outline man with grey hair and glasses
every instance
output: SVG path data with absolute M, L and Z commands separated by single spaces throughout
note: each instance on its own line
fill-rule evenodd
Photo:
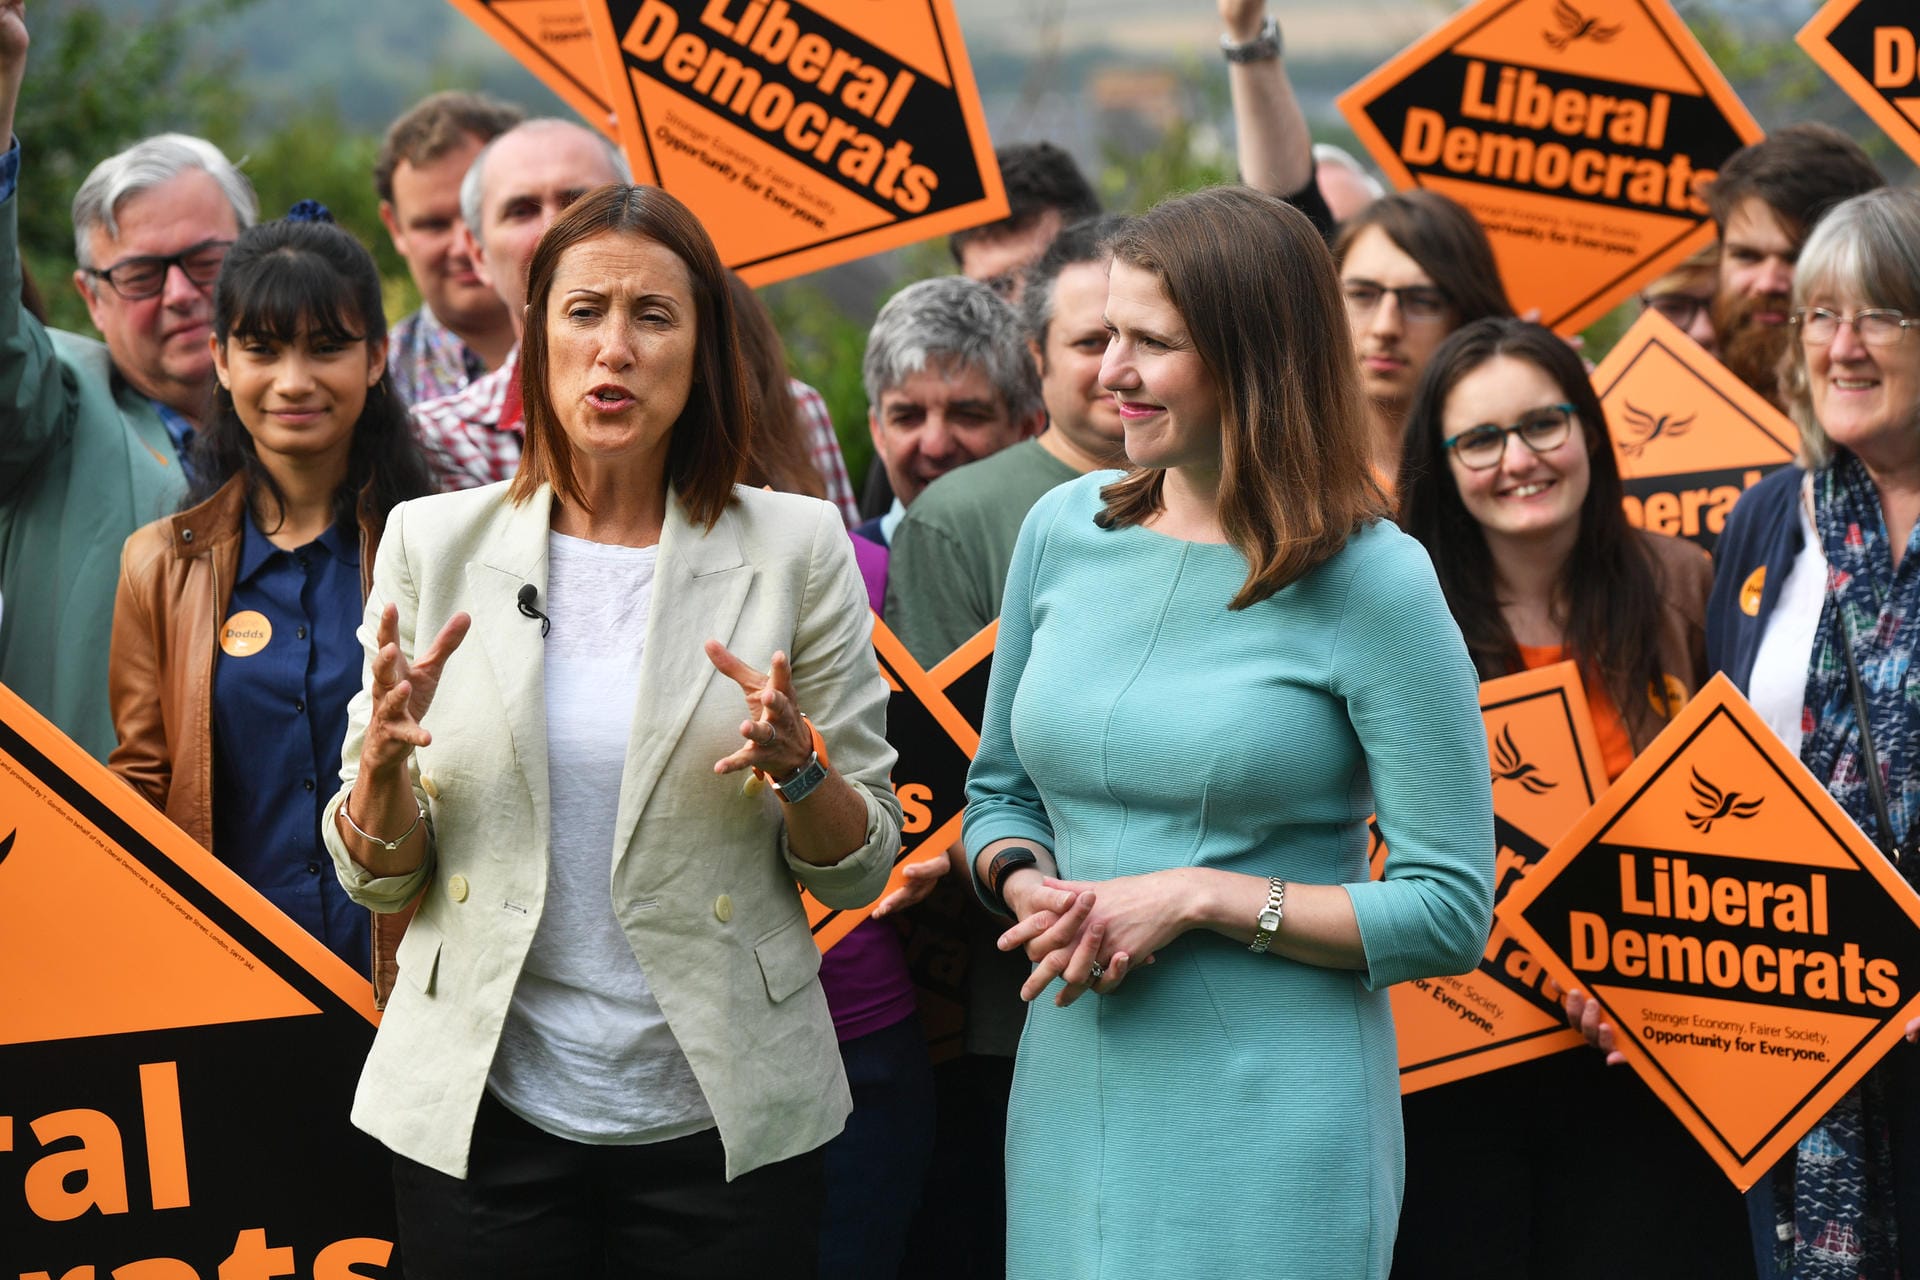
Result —
M 886 547 L 911 504 L 930 482 L 949 471 L 1037 434 L 1046 423 L 1039 383 L 1018 314 L 986 285 L 958 275 L 918 282 L 900 291 L 883 306 L 870 332 L 862 372 L 869 408 L 869 425 L 878 464 L 884 468 L 895 498 L 889 511 L 856 527 L 855 533 Z
M 20 305 L 21 267 L 17 222 L 22 150 L 11 134 L 29 44 L 22 0 L 0 0 L 0 133 L 10 144 L 0 163 L 0 453 L 0 588 L 8 603 L 0 625 L 0 679 L 95 757 L 104 761 L 115 743 L 107 693 L 108 649 L 122 543 L 136 528 L 175 507 L 185 492 L 183 466 L 214 380 L 210 347 L 212 288 L 229 245 L 258 215 L 251 185 L 210 142 L 174 133 L 149 137 L 98 164 L 78 190 L 72 205 L 77 268 L 72 279 L 105 343 L 44 327 Z

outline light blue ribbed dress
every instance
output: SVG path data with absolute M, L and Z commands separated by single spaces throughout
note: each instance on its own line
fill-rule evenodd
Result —
M 1348 888 L 1369 968 L 1342 972 L 1260 954 L 1209 930 L 1185 933 L 1108 997 L 1085 997 L 1062 1011 L 1045 995 L 1031 1006 L 1020 1046 L 1007 1137 L 1009 1280 L 1291 1277 L 1325 1280 L 1387 1276 L 1402 1192 L 1402 1143 L 1395 1041 L 1386 987 L 1409 978 L 1466 971 L 1478 962 L 1490 926 L 1494 851 L 1487 753 L 1473 670 L 1423 549 L 1385 522 L 1359 532 L 1333 560 L 1256 606 L 1230 613 L 1247 564 L 1231 546 L 1181 542 L 1142 528 L 1101 530 L 1092 521 L 1109 471 L 1052 490 L 1027 517 L 1009 574 L 980 748 L 967 781 L 966 847 L 1016 835 L 1050 847 L 1067 878 L 1097 880 L 1193 865 Z M 1368 881 L 1365 821 L 1376 810 L 1392 855 L 1385 881 Z

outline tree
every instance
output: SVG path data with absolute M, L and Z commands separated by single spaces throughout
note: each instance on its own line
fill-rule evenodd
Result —
M 15 125 L 23 150 L 22 184 L 33 196 L 17 202 L 23 255 L 58 326 L 89 331 L 84 306 L 67 281 L 75 262 L 70 200 L 96 162 L 145 135 L 169 129 L 201 134 L 224 144 L 233 141 L 246 117 L 246 97 L 236 86 L 236 63 L 231 57 L 209 57 L 196 35 L 249 6 L 256 0 L 197 0 L 135 24 L 84 1 L 56 8 L 53 22 L 36 25 Z

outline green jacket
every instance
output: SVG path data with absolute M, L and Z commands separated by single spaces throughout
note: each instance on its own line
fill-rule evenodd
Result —
M 122 544 L 139 526 L 178 507 L 186 489 L 174 446 L 152 402 L 117 374 L 105 345 L 76 335 L 47 329 L 17 304 L 21 286 L 16 194 L 0 202 L 0 597 L 0 679 L 97 759 L 105 761 L 115 742 L 107 689 L 108 651 Z

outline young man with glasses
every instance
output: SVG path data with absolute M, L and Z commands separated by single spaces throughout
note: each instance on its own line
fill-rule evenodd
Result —
M 1398 471 L 1405 420 L 1422 373 L 1446 337 L 1461 326 L 1486 317 L 1512 315 L 1486 235 L 1468 211 L 1440 194 L 1418 190 L 1398 193 L 1377 200 L 1341 224 L 1332 246 L 1360 378 L 1371 409 L 1372 447 L 1378 477 L 1390 484 Z
M 1710 353 L 1717 353 L 1717 340 L 1713 325 L 1712 308 L 1718 281 L 1718 246 L 1714 245 L 1693 255 L 1679 266 L 1653 281 L 1638 295 L 1642 310 L 1655 310 Z
M 105 343 L 46 328 L 16 302 L 0 308 L 0 588 L 8 602 L 0 627 L 0 679 L 103 762 L 115 743 L 107 699 L 107 660 L 120 547 L 129 533 L 177 505 L 185 489 L 181 465 L 214 379 L 210 346 L 211 290 L 226 248 L 257 215 L 253 189 L 216 148 L 202 140 L 171 133 L 145 139 L 94 168 L 72 203 L 78 264 L 74 281 Z M 22 0 L 0 0 L 0 137 L 10 138 L 29 43 Z M 21 275 L 17 226 L 21 149 L 16 142 L 0 159 L 0 296 L 18 300 Z

